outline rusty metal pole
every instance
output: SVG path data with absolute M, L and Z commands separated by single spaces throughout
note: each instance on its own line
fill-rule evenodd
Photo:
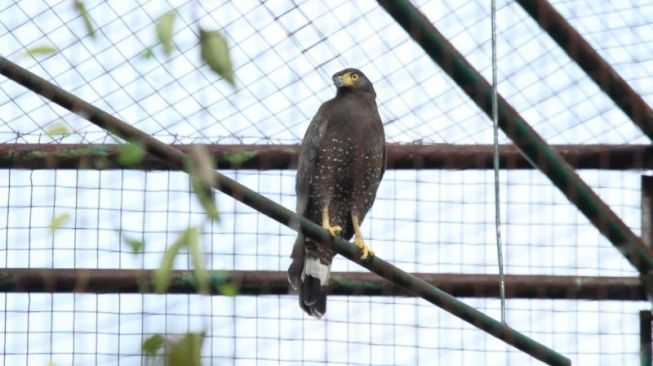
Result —
M 156 293 L 153 284 L 153 270 L 30 268 L 0 268 L 0 292 L 69 292 L 92 293 Z M 506 297 L 516 299 L 565 299 L 586 300 L 641 301 L 647 299 L 638 277 L 515 275 L 506 275 Z M 219 284 L 230 283 L 243 295 L 259 295 L 266 294 L 283 295 L 288 293 L 287 273 L 283 271 L 257 271 L 235 270 L 233 271 L 209 271 L 210 290 L 214 294 L 219 294 Z M 414 273 L 413 275 L 458 297 L 480 298 L 499 297 L 497 275 L 445 273 Z M 369 272 L 332 272 L 329 293 L 338 295 L 357 296 L 415 296 L 409 292 Z M 167 293 L 196 294 L 199 290 L 192 271 L 174 270 Z
M 124 164 L 118 160 L 120 144 L 0 144 L 0 169 L 83 169 L 106 170 L 112 169 L 155 170 L 170 170 L 176 168 L 171 162 L 147 155 L 137 162 Z M 438 144 L 386 144 L 387 169 L 493 169 L 493 145 Z M 583 145 L 550 145 L 575 169 L 603 169 L 608 170 L 653 169 L 653 145 L 644 145 L 581 144 Z M 237 145 L 205 144 L 205 149 L 213 157 L 215 166 L 219 169 L 292 169 L 296 168 L 299 145 Z M 499 145 L 499 165 L 501 169 L 534 169 L 533 165 L 528 162 L 514 145 Z M 173 147 L 187 154 L 197 144 L 172 144 Z M 241 159 L 244 154 L 247 158 Z

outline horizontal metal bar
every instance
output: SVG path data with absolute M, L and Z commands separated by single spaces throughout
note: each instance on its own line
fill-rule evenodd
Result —
M 121 164 L 118 158 L 120 145 L 114 144 L 0 144 L 0 168 L 9 169 L 113 169 L 166 170 L 175 169 L 176 165 L 146 154 L 142 160 L 134 164 Z M 492 154 L 493 145 L 425 144 L 387 144 L 387 169 L 493 169 Z M 572 167 L 578 169 L 633 170 L 653 169 L 653 145 L 622 145 L 595 144 L 591 145 L 551 145 Z M 215 158 L 215 166 L 221 169 L 295 169 L 299 145 L 227 145 L 205 144 L 206 149 Z M 514 145 L 500 145 L 500 169 L 534 169 Z M 186 154 L 196 145 L 170 145 Z
M 507 325 L 485 314 L 426 282 L 406 272 L 377 256 L 372 256 L 363 261 L 357 247 L 339 237 L 334 238 L 320 226 L 252 190 L 221 173 L 215 172 L 213 187 L 256 210 L 318 242 L 332 245 L 337 253 L 450 313 L 455 316 L 513 346 L 551 364 L 568 365 L 568 359 L 558 355 L 548 348 Z M 145 151 L 190 173 L 189 156 L 171 146 L 164 143 L 110 114 L 0 56 L 0 73 L 29 89 L 88 120 L 96 125 L 117 135 L 127 141 L 138 142 Z
M 155 293 L 152 280 L 153 270 L 81 269 L 9 268 L 0 270 L 0 292 L 68 292 L 91 293 Z M 549 276 L 541 275 L 506 275 L 506 298 L 525 299 L 554 299 L 642 301 L 647 299 L 638 277 Z M 287 273 L 279 271 L 214 271 L 210 272 L 212 294 L 220 294 L 220 284 L 231 283 L 241 295 L 289 294 Z M 456 296 L 475 298 L 498 298 L 498 276 L 485 274 L 422 273 L 414 273 L 415 276 Z M 367 296 L 415 296 L 410 293 L 368 272 L 333 272 L 329 292 L 334 295 Z M 192 272 L 175 270 L 167 293 L 194 294 L 198 292 Z
M 579 176 L 563 159 L 521 116 L 502 95 L 498 95 L 498 109 L 499 127 L 518 147 L 527 159 L 548 177 L 560 190 L 622 254 L 640 273 L 645 274 L 653 270 L 653 250 L 645 245 L 642 241 L 614 212 Z M 432 22 L 408 0 L 377 0 L 384 8 L 443 70 L 450 76 L 483 112 L 492 117 L 492 87 L 487 81 L 469 62 L 434 26 Z

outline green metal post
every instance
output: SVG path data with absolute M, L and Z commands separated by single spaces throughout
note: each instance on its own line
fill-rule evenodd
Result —
M 365 261 L 360 261 L 360 254 L 355 246 L 340 238 L 331 238 L 327 231 L 314 223 L 227 177 L 215 172 L 215 188 L 223 192 L 296 231 L 300 231 L 309 238 L 321 242 L 333 241 L 334 247 L 338 253 L 397 285 L 441 308 L 513 346 L 550 365 L 570 365 L 569 359 L 506 325 L 488 316 L 424 281 L 375 256 Z M 174 166 L 186 171 L 186 163 L 187 155 L 171 146 L 160 141 L 74 95 L 28 71 L 0 56 L 0 73 L 31 90 L 128 141 L 138 141 L 148 153 L 167 160 Z
M 566 196 L 611 242 L 642 274 L 647 273 L 653 269 L 653 251 L 644 245 L 640 238 L 635 235 L 552 148 L 541 138 L 503 97 L 499 96 L 498 101 L 499 126 L 514 142 L 526 158 L 546 175 Z M 440 67 L 452 78 L 485 113 L 491 116 L 491 86 L 432 24 L 420 11 L 407 0 L 378 0 L 379 4 L 393 17 Z

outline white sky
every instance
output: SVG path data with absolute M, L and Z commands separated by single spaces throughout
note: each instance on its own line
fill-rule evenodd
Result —
M 0 54 L 167 142 L 256 143 L 298 143 L 319 104 L 334 94 L 330 76 L 348 65 L 361 68 L 374 83 L 389 142 L 492 143 L 490 121 L 374 1 L 314 1 L 158 2 L 85 2 L 98 29 L 98 39 L 89 39 L 71 1 L 25 1 L 0 5 Z M 0 294 L 3 365 L 90 364 L 139 364 L 142 334 L 208 330 L 204 354 L 216 364 L 358 364 L 523 365 L 539 363 L 422 300 L 396 298 L 330 297 L 326 319 L 315 322 L 302 314 L 295 296 L 219 297 L 134 295 Z M 166 245 L 184 228 L 201 222 L 201 210 L 191 195 L 185 175 L 177 172 L 91 171 L 12 171 L 0 172 L 0 263 L 8 267 L 155 268 Z M 494 244 L 492 172 L 481 171 L 388 171 L 363 228 L 375 253 L 410 272 L 497 273 Z M 549 143 L 649 143 L 647 139 L 515 3 L 498 0 L 499 90 Z M 627 263 L 539 172 L 501 172 L 507 274 L 637 275 Z M 638 310 L 651 307 L 647 303 L 509 300 L 508 321 L 515 328 L 571 358 L 576 365 L 632 364 L 638 361 Z M 646 30 L 653 18 L 653 5 L 646 1 L 605 2 L 553 1 L 556 7 L 650 104 L 653 100 L 653 33 Z M 286 270 L 294 232 L 225 196 L 218 195 L 221 222 L 203 229 L 208 268 L 219 270 Z M 112 143 L 112 139 L 98 128 L 5 79 L 0 79 L 0 143 L 53 143 L 45 131 L 51 124 L 66 123 L 74 133 L 55 142 Z M 416 2 L 441 31 L 488 78 L 490 74 L 489 1 L 420 1 Z M 581 175 L 636 233 L 640 233 L 640 172 L 581 171 Z M 237 83 L 235 90 L 200 64 L 196 40 L 197 24 L 224 32 L 230 42 Z M 294 171 L 225 171 L 230 176 L 287 207 L 294 208 Z M 154 60 L 138 57 L 155 40 L 153 20 L 172 7 L 178 10 L 175 39 L 178 49 L 169 60 L 156 48 Z M 119 241 L 116 228 L 146 241 L 146 254 L 135 258 Z M 27 49 L 46 44 L 57 45 L 61 53 L 36 59 L 23 55 Z M 53 237 L 47 229 L 52 216 L 65 212 L 73 218 Z M 497 300 L 464 299 L 468 303 L 498 318 Z M 334 262 L 335 271 L 361 269 L 340 259 Z M 182 255 L 177 268 L 187 268 Z

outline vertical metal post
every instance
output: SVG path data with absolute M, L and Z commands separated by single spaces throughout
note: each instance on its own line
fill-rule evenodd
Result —
M 653 176 L 641 175 L 641 237 L 646 246 L 653 247 Z M 653 340 L 652 329 L 653 313 L 649 310 L 643 310 L 639 312 L 640 330 L 640 366 L 653 366 Z M 648 293 L 651 298 L 650 286 L 647 286 L 647 276 L 643 276 L 642 279 L 644 286 Z
M 643 310 L 639 312 L 640 326 L 640 366 L 653 366 L 652 356 L 653 350 L 652 343 L 653 345 L 652 329 L 653 313 L 648 310 Z
M 645 245 L 649 247 L 653 247 L 653 176 L 642 175 L 641 178 L 641 238 Z

